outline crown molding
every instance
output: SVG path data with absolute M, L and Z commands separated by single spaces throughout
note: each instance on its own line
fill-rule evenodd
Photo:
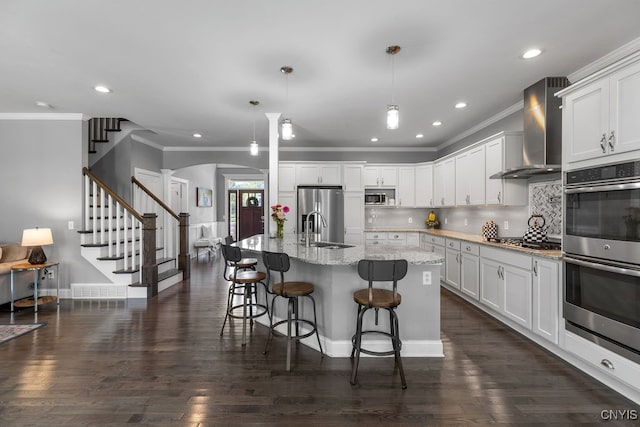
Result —
M 78 120 L 87 121 L 91 117 L 81 113 L 0 113 L 0 120 L 67 120 L 69 121 Z
M 521 100 L 504 110 L 480 123 L 474 126 L 462 133 L 446 141 L 437 147 L 438 151 L 443 149 L 463 139 L 476 133 L 506 117 L 518 111 L 523 110 L 524 106 L 524 100 Z
M 574 83 L 587 77 L 613 64 L 618 61 L 639 51 L 640 51 L 640 37 L 639 37 L 607 54 L 595 61 L 575 71 L 567 76 L 570 82 Z
M 280 147 L 278 151 L 297 152 L 295 151 L 304 152 L 435 152 L 438 150 L 434 147 Z M 248 147 L 214 147 L 210 146 L 204 147 L 187 147 L 172 146 L 168 147 L 164 147 L 163 151 L 178 152 L 182 151 L 185 152 L 214 152 L 218 151 L 223 152 L 235 152 L 248 151 Z M 258 151 L 268 151 L 267 148 L 260 147 Z

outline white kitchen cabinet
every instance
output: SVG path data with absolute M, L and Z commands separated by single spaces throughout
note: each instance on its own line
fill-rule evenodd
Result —
M 343 187 L 345 191 L 361 191 L 364 189 L 363 180 L 363 164 L 343 164 Z
M 402 167 L 398 167 L 398 181 L 396 196 L 396 205 L 403 207 L 415 207 L 415 167 L 411 166 L 404 166 Z
M 406 246 L 406 233 L 400 232 L 391 232 L 387 234 L 387 239 L 386 243 L 390 245 L 399 246 Z
M 531 330 L 532 294 L 532 256 L 521 254 L 506 250 L 502 250 L 486 247 L 481 247 L 480 252 L 480 302 L 497 311 L 501 314 Z
M 513 179 L 490 179 L 489 177 L 494 174 L 503 170 L 519 166 L 522 164 L 522 152 L 523 146 L 522 133 L 518 132 L 502 132 L 489 139 L 485 144 L 485 176 L 484 180 L 486 193 L 485 196 L 485 201 L 487 205 L 509 205 L 513 206 L 524 205 L 528 204 L 528 189 L 527 180 Z
M 296 232 L 297 215 L 296 212 L 296 193 L 292 191 L 290 192 L 279 192 L 278 201 L 281 205 L 289 207 L 290 211 L 286 216 L 286 220 L 284 223 L 284 232 L 288 234 L 295 234 Z M 275 233 L 275 222 L 270 218 L 269 218 L 271 222 L 270 225 L 272 227 L 270 231 Z
M 282 192 L 296 191 L 295 164 L 286 163 L 279 163 L 278 170 L 278 187 L 279 193 Z
M 485 145 L 482 145 L 463 152 L 455 157 L 455 193 L 456 205 L 463 206 L 481 205 L 485 204 Z
M 460 241 L 450 239 L 446 239 L 445 274 L 445 282 L 449 285 L 457 289 L 460 289 L 460 281 L 461 277 L 460 266 Z
M 477 301 L 479 298 L 479 271 L 480 267 L 479 254 L 479 246 L 475 244 L 462 241 L 461 243 L 460 260 L 460 290 Z
M 415 171 L 415 207 L 430 207 L 434 206 L 433 187 L 433 164 L 422 164 L 416 166 Z
M 438 207 L 451 206 L 455 205 L 455 177 L 456 179 L 455 170 L 455 157 L 451 157 L 435 163 L 434 168 L 434 195 L 435 201 L 434 205 Z
M 381 232 L 366 232 L 365 235 L 365 244 L 368 245 L 374 245 L 387 244 L 387 237 L 388 233 L 384 232 L 380 233 Z
M 364 170 L 364 183 L 365 187 L 397 187 L 397 178 L 398 168 L 395 166 L 383 166 L 365 165 Z
M 441 237 L 435 236 L 428 234 L 421 234 L 420 247 L 426 250 L 436 254 L 440 256 L 444 259 L 446 257 L 445 248 L 445 239 Z M 440 264 L 440 277 L 441 281 L 445 281 L 445 263 Z
M 533 313 L 532 326 L 533 332 L 555 344 L 558 344 L 559 322 L 561 318 L 560 311 L 561 296 L 562 292 L 561 285 L 562 281 L 560 276 L 561 270 L 559 261 L 538 257 L 533 257 L 533 269 L 532 308 Z
M 413 233 L 410 232 L 406 233 L 406 245 L 408 246 L 412 246 L 419 247 L 420 245 L 420 238 L 419 233 Z
M 355 244 L 360 245 L 364 243 L 363 239 L 364 233 L 364 193 L 361 191 L 344 191 L 344 226 L 345 228 L 344 243 L 349 244 Z
M 633 152 L 640 149 L 640 122 L 637 118 L 640 114 L 640 62 L 621 62 L 610 67 L 610 74 L 602 75 L 589 83 L 573 85 L 562 91 L 563 101 L 563 169 L 567 170 L 591 166 L 595 164 L 629 160 L 638 157 Z
M 341 164 L 307 163 L 298 163 L 296 166 L 296 181 L 297 185 L 342 185 Z

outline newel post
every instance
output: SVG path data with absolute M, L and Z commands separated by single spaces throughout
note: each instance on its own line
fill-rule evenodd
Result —
M 189 213 L 179 213 L 179 246 L 178 267 L 183 273 L 183 279 L 190 279 L 190 265 L 189 242 Z
M 143 243 L 142 266 L 142 284 L 147 286 L 147 297 L 157 296 L 158 292 L 158 269 L 156 261 L 156 232 L 157 228 L 156 224 L 157 214 L 153 213 L 144 213 L 142 225 L 143 233 Z

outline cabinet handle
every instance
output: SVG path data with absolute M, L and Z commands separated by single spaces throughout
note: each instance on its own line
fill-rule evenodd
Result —
M 497 273 L 498 277 L 501 278 L 500 269 L 502 267 L 498 266 Z
M 601 366 L 602 365 L 608 369 L 612 370 L 616 369 L 615 368 L 612 362 L 607 359 L 603 359 L 601 362 Z
M 613 132 L 612 130 L 610 136 L 608 139 L 608 144 L 611 150 L 611 152 L 614 152 L 615 138 L 614 130 Z
M 429 199 L 429 205 L 432 206 L 433 204 L 432 200 L 434 199 Z
M 501 200 L 501 192 L 499 192 L 497 196 L 498 203 L 502 203 Z
M 377 178 L 376 181 L 376 185 L 380 185 L 379 178 Z
M 535 276 L 537 277 L 538 275 L 538 267 L 537 269 L 538 264 L 537 261 L 534 261 L 533 270 Z
M 441 201 L 441 205 L 445 206 L 444 205 L 444 197 L 442 197 Z
M 602 153 L 606 153 L 606 135 L 604 132 L 600 141 L 600 145 L 602 150 Z
M 459 263 L 459 254 L 456 254 L 456 263 Z
M 468 245 L 466 248 L 467 251 L 470 251 L 471 249 L 470 245 L 469 247 Z
M 379 240 L 378 242 L 377 240 L 372 243 L 374 244 L 379 244 Z
M 384 185 L 384 178 L 381 178 L 382 185 Z

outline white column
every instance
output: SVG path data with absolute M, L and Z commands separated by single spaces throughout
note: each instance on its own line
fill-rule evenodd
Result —
M 279 179 L 278 175 L 279 155 L 279 131 L 278 133 L 279 119 L 282 113 L 265 113 L 269 121 L 269 165 L 268 194 L 269 206 L 272 206 L 278 203 L 278 187 Z M 265 234 L 270 235 L 271 230 L 273 225 L 269 209 L 269 221 L 265 221 Z

